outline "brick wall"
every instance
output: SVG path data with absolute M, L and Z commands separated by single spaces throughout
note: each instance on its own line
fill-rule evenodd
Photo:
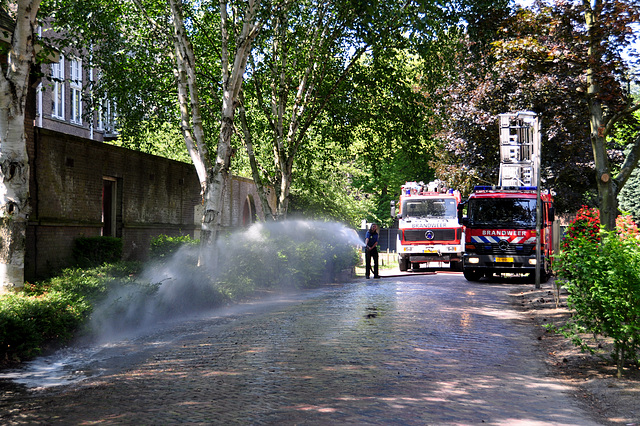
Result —
M 201 217 L 200 186 L 193 165 L 179 162 L 49 130 L 36 128 L 30 149 L 31 176 L 30 198 L 32 209 L 27 234 L 27 250 L 25 262 L 25 279 L 31 280 L 50 273 L 57 269 L 71 265 L 74 239 L 81 236 L 98 236 L 107 230 L 105 220 L 112 224 L 112 235 L 123 238 L 123 258 L 127 260 L 143 260 L 147 258 L 150 239 L 161 234 L 198 236 Z M 223 226 L 238 227 L 250 221 L 243 217 L 249 203 L 259 218 L 264 219 L 259 198 L 252 181 L 248 179 L 233 177 L 230 189 L 225 195 Z M 112 206 L 103 220 L 103 185 L 112 190 Z

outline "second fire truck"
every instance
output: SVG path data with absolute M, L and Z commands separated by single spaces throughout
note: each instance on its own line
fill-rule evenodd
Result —
M 457 208 L 461 196 L 458 191 L 446 189 L 441 182 L 436 181 L 427 185 L 415 182 L 408 182 L 401 187 L 402 191 L 399 202 L 397 251 L 400 272 L 418 267 L 422 264 L 432 264 L 438 262 L 450 265 L 454 269 L 461 269 L 463 246 L 462 226 L 458 223 Z

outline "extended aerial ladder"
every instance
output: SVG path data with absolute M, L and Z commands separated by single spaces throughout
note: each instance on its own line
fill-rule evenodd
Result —
M 540 188 L 540 163 L 541 137 L 539 120 L 535 112 L 525 111 L 511 113 L 504 113 L 499 115 L 500 123 L 500 163 L 499 186 L 507 186 L 536 188 L 537 196 L 536 211 L 536 261 L 535 280 L 536 288 L 540 288 L 541 274 L 540 270 L 541 254 L 541 247 L 542 207 Z
M 540 151 L 541 139 L 538 116 L 534 113 L 527 111 L 500 114 L 500 169 L 498 186 L 520 187 L 525 186 L 538 186 L 538 175 L 540 160 Z

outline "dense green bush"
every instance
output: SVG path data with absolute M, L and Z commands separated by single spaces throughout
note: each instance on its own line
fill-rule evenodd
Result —
M 60 292 L 50 292 L 41 296 L 27 296 L 19 294 L 9 294 L 0 298 L 0 339 L 1 343 L 0 354 L 4 362 L 13 362 L 32 357 L 40 353 L 44 344 L 54 340 L 64 341 L 70 337 L 73 330 L 81 323 L 86 307 L 85 303 L 73 303 L 68 295 Z
M 310 288 L 334 281 L 342 271 L 353 269 L 360 259 L 358 248 L 335 238 L 331 231 L 316 223 L 316 229 L 310 229 L 300 224 L 304 222 L 289 221 L 285 224 L 256 225 L 244 234 L 234 234 L 225 238 L 221 243 L 217 283 L 224 288 L 233 297 L 260 289 L 283 289 Z M 295 232 L 297 227 L 301 228 L 299 232 Z
M 87 270 L 83 269 L 65 269 L 59 276 L 33 284 L 27 283 L 21 292 L 3 294 L 0 298 L 0 364 L 11 363 L 30 358 L 41 353 L 49 344 L 60 344 L 68 340 L 83 323 L 92 310 L 92 305 L 103 297 L 111 286 L 118 285 L 133 280 L 132 276 L 139 272 L 140 263 L 119 263 Z
M 96 237 L 80 237 L 75 239 L 72 253 L 77 266 L 84 267 L 88 267 L 97 266 L 106 263 L 115 263 L 121 260 L 123 249 L 123 244 L 120 238 L 101 236 Z
M 639 362 L 640 357 L 640 242 L 637 237 L 637 229 L 627 216 L 618 220 L 619 226 L 617 232 L 607 232 L 600 230 L 597 210 L 583 208 L 569 228 L 561 253 L 556 257 L 557 285 L 565 287 L 568 293 L 567 301 L 574 314 L 568 323 L 558 328 L 560 332 L 572 340 L 574 344 L 583 350 L 594 352 L 590 342 L 601 337 L 607 337 L 613 339 L 613 351 L 611 357 L 618 367 L 618 376 L 622 376 L 625 361 Z
M 199 244 L 199 240 L 192 239 L 190 236 L 180 236 L 172 237 L 165 235 L 159 235 L 151 240 L 149 254 L 149 258 L 153 260 L 166 260 L 174 254 L 181 248 L 186 246 L 190 247 L 194 247 Z

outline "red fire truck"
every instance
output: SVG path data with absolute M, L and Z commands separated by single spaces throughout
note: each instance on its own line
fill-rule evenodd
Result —
M 460 192 L 448 189 L 439 181 L 435 181 L 426 185 L 422 183 L 408 182 L 402 186 L 399 204 L 397 251 L 398 255 L 399 269 L 403 271 L 428 264 L 439 263 L 449 264 L 451 268 L 461 270 L 461 264 L 463 248 L 462 244 L 462 226 L 458 223 L 457 206 L 461 199 Z
M 547 191 L 540 191 L 541 211 L 537 211 L 538 187 L 540 183 L 540 160 L 541 138 L 538 116 L 529 110 L 520 112 L 500 114 L 499 119 L 500 143 L 500 166 L 499 183 L 497 187 L 485 186 L 477 187 L 458 211 L 459 220 L 465 227 L 465 253 L 463 257 L 463 272 L 466 279 L 476 281 L 485 276 L 490 276 L 496 273 L 535 273 L 538 257 L 536 244 L 540 243 L 540 281 L 546 281 L 551 271 L 551 256 L 553 249 L 553 229 L 554 211 L 552 195 Z M 536 240 L 538 224 L 540 228 L 540 241 Z M 467 213 L 465 217 L 462 211 L 465 205 Z
M 536 248 L 537 191 L 535 187 L 502 187 L 478 186 L 459 210 L 459 220 L 465 227 L 465 252 L 463 258 L 463 274 L 468 281 L 477 281 L 484 276 L 489 277 L 494 274 L 513 273 L 526 273 L 535 274 L 537 257 Z M 553 230 L 554 210 L 552 196 L 544 192 L 541 196 L 542 205 L 541 236 L 541 255 L 540 280 L 544 283 L 551 273 L 551 259 L 553 243 Z M 466 217 L 461 213 L 466 206 Z

